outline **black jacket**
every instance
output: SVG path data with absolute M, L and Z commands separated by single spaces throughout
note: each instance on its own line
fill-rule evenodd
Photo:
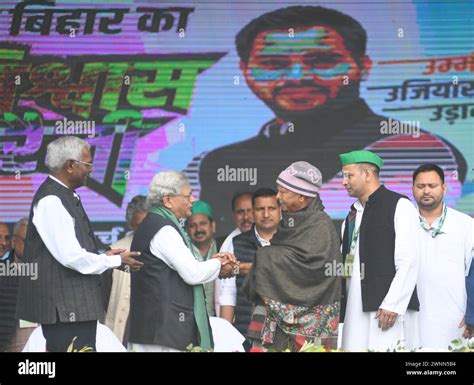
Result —
M 44 183 L 40 186 L 33 199 L 27 231 L 24 255 L 22 262 L 38 264 L 38 275 L 36 281 L 24 276 L 20 278 L 17 309 L 17 318 L 41 324 L 52 324 L 58 321 L 65 322 L 74 322 L 98 320 L 103 320 L 105 313 L 103 303 L 102 282 L 101 275 L 94 274 L 88 275 L 82 274 L 59 263 L 51 254 L 41 238 L 35 226 L 32 222 L 33 214 L 33 209 L 40 199 L 49 195 L 57 196 L 65 208 L 74 220 L 75 235 L 81 247 L 90 252 L 97 252 L 96 244 L 92 227 L 90 222 L 79 199 L 74 196 L 74 192 L 48 177 Z M 61 233 L 56 235 L 61 238 Z M 52 222 L 56 218 L 51 218 Z
M 389 290 L 392 281 L 396 273 L 394 260 L 395 244 L 395 238 L 394 217 L 397 204 L 400 199 L 409 199 L 404 196 L 386 189 L 383 185 L 371 195 L 366 203 L 360 226 L 359 239 L 359 249 L 360 263 L 364 265 L 364 276 L 361 282 L 363 312 L 377 311 Z M 349 230 L 350 213 L 347 218 L 343 239 L 343 259 L 344 261 L 350 247 Z M 419 304 L 415 288 L 408 305 L 408 309 L 419 311 Z M 344 317 L 346 301 L 345 288 L 343 286 L 343 302 L 341 312 L 341 321 Z
M 234 254 L 240 262 L 249 263 L 254 263 L 257 249 L 261 247 L 261 245 L 256 236 L 255 231 L 255 224 L 251 230 L 233 237 L 233 242 Z M 235 316 L 234 325 L 242 335 L 246 336 L 248 327 L 251 320 L 252 312 L 252 303 L 241 290 L 242 283 L 245 277 L 245 275 L 238 274 L 236 278 L 237 295 L 236 300 Z
M 193 287 L 184 282 L 178 273 L 150 252 L 150 242 L 155 235 L 162 227 L 169 225 L 179 231 L 173 223 L 154 213 L 148 213 L 134 234 L 131 250 L 142 252 L 138 259 L 145 264 L 139 271 L 131 273 L 130 330 L 129 342 L 143 344 L 153 344 L 165 346 L 184 351 L 189 344 L 198 345 L 198 331 L 194 315 L 194 298 Z

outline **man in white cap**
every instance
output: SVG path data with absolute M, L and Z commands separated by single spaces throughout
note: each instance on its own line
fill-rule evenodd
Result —
M 343 184 L 350 196 L 357 199 L 343 224 L 342 230 L 343 238 L 342 248 L 347 280 L 343 288 L 343 307 L 341 315 L 344 320 L 342 339 L 342 349 L 356 351 L 371 349 L 381 351 L 396 349 L 398 344 L 411 348 L 417 347 L 417 332 L 416 311 L 420 310 L 415 288 L 419 266 L 418 227 L 418 215 L 414 206 L 406 197 L 385 188 L 379 181 L 379 171 L 383 165 L 383 160 L 373 152 L 362 150 L 340 155 L 343 175 Z
M 278 197 L 283 211 L 283 218 L 271 240 L 271 245 L 258 249 L 255 262 L 243 285 L 250 298 L 257 302 L 249 329 L 248 337 L 259 342 L 265 347 L 283 350 L 288 348 L 293 351 L 297 351 L 305 341 L 311 341 L 328 349 L 336 348 L 339 318 L 340 294 L 340 280 L 336 274 L 328 274 L 327 265 L 333 266 L 342 263 L 339 247 L 339 237 L 330 218 L 325 212 L 318 193 L 321 185 L 322 176 L 319 170 L 307 162 L 300 161 L 292 164 L 279 175 L 277 181 Z

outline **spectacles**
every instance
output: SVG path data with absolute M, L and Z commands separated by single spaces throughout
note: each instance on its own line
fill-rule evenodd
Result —
M 75 162 L 81 163 L 87 165 L 91 167 L 93 167 L 93 164 L 91 163 L 86 162 L 79 160 L 71 159 Z
M 183 194 L 174 194 L 171 196 L 179 196 L 183 197 L 187 200 L 190 200 L 192 197 L 192 193 L 190 194 L 185 195 Z

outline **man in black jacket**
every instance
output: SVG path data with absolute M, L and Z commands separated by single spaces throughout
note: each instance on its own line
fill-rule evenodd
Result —
M 395 349 L 399 343 L 410 349 L 417 347 L 417 313 L 419 304 L 415 289 L 419 265 L 418 212 L 407 197 L 387 189 L 379 182 L 379 172 L 384 163 L 382 159 L 370 151 L 355 151 L 340 155 L 343 170 L 343 184 L 350 196 L 357 199 L 343 225 L 342 231 L 343 239 L 342 250 L 346 283 L 343 288 L 343 306 L 345 310 L 342 343 L 342 349 L 353 351 L 372 349 L 382 351 Z
M 203 283 L 214 281 L 217 277 L 223 278 L 232 277 L 236 261 L 231 253 L 216 253 L 205 261 L 199 261 L 199 252 L 193 244 L 180 221 L 191 216 L 194 198 L 187 178 L 183 173 L 171 170 L 158 173 L 152 180 L 147 197 L 149 212 L 134 234 L 131 248 L 140 252 L 145 265 L 142 270 L 131 275 L 130 324 L 130 338 L 131 348 L 136 351 L 157 351 L 164 352 L 184 350 L 190 345 L 198 345 L 204 350 L 213 350 L 214 344 L 206 304 Z
M 234 254 L 240 263 L 239 268 L 239 273 L 235 279 L 231 278 L 231 283 L 235 288 L 235 309 L 233 306 L 230 320 L 241 334 L 246 336 L 252 313 L 252 302 L 247 299 L 240 289 L 244 278 L 251 268 L 255 260 L 255 254 L 259 248 L 270 244 L 271 239 L 276 231 L 281 217 L 281 210 L 276 191 L 269 188 L 262 188 L 254 192 L 252 197 L 253 215 L 255 223 L 249 231 L 239 234 L 233 238 L 233 246 Z M 248 343 L 244 345 L 248 349 L 250 346 Z
M 46 163 L 51 173 L 35 193 L 30 211 L 23 262 L 38 265 L 37 280 L 27 276 L 20 278 L 17 308 L 17 318 L 27 321 L 41 324 L 46 343 L 46 351 L 64 352 L 69 350 L 76 351 L 95 351 L 97 322 L 104 319 L 105 314 L 103 298 L 101 273 L 125 264 L 132 269 L 139 269 L 143 264 L 133 258 L 140 254 L 118 249 L 109 251 L 104 254 L 98 254 L 93 229 L 79 197 L 75 190 L 84 185 L 93 167 L 90 146 L 86 141 L 74 136 L 64 136 L 50 143 L 47 148 Z

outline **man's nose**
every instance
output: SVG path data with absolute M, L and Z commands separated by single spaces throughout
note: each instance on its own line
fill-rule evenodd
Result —
M 289 78 L 292 80 L 298 80 L 302 78 L 303 78 L 304 74 L 303 66 L 299 63 L 296 63 L 291 66 L 289 74 Z
M 305 79 L 311 79 L 313 76 L 304 66 L 301 62 L 297 61 L 291 64 L 290 67 L 286 73 L 286 78 L 289 80 L 293 80 L 295 81 Z

